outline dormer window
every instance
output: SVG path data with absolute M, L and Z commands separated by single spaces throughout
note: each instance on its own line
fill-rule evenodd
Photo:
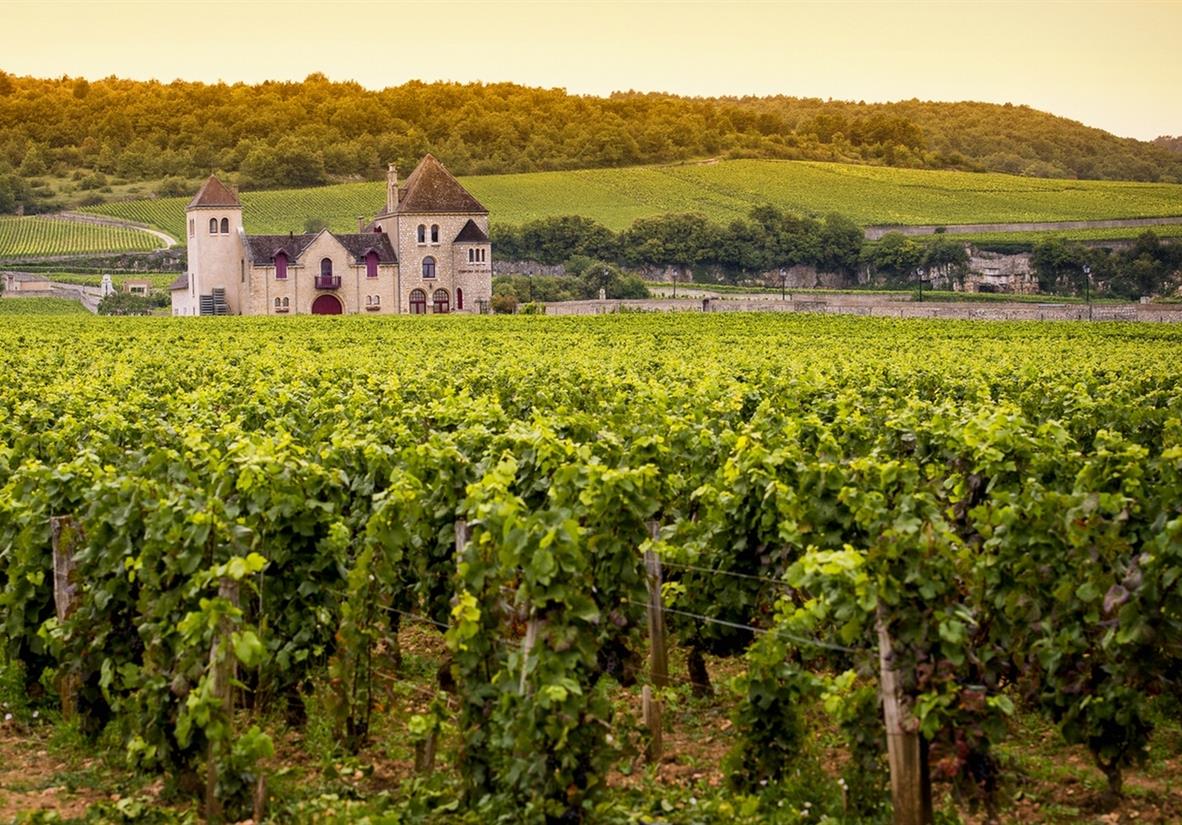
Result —
M 417 242 L 420 244 L 426 244 L 426 226 L 421 224 L 417 228 Z
M 274 258 L 275 270 L 275 275 L 276 279 L 283 280 L 287 278 L 287 273 L 288 259 L 286 253 L 282 251 L 277 252 Z
M 365 256 L 366 270 L 367 277 L 372 278 L 378 277 L 378 266 L 379 258 L 378 253 L 374 250 L 369 250 Z

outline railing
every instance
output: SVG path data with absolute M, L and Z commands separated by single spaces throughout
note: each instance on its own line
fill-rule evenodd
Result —
M 321 275 L 315 277 L 314 282 L 315 289 L 328 290 L 335 290 L 340 288 L 341 282 L 340 276 L 325 276 Z

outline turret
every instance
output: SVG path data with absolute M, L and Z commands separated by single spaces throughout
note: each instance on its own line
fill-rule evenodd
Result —
M 245 276 L 245 258 L 242 205 L 235 194 L 212 174 L 186 208 L 187 244 L 187 270 L 189 278 L 188 314 L 200 314 L 204 295 L 206 305 L 231 314 L 241 314 L 240 289 Z M 220 309 L 220 299 L 224 298 L 226 310 Z M 174 305 L 179 296 L 174 295 Z

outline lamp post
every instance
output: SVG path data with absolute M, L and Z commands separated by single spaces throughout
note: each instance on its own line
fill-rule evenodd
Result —
M 782 266 L 780 269 L 781 289 L 781 299 L 785 301 L 786 289 L 786 274 L 785 270 Z
M 1092 319 L 1092 306 L 1090 294 L 1090 279 L 1091 269 L 1090 265 L 1086 264 L 1083 267 L 1083 272 L 1085 276 L 1085 295 L 1088 308 L 1088 318 L 1090 322 Z
M 529 275 L 530 301 L 531 305 L 534 301 L 534 293 L 533 274 L 531 271 Z
M 919 288 L 919 302 L 923 302 L 923 290 L 925 270 L 922 266 L 916 270 L 918 278 Z

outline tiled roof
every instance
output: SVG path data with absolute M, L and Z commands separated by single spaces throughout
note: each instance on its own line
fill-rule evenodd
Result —
M 397 263 L 397 256 L 387 233 L 368 233 L 332 234 L 354 257 L 357 261 L 361 261 L 371 249 L 378 253 L 380 263 Z
M 306 249 L 318 235 L 314 234 L 306 234 L 290 235 L 248 235 L 246 239 L 249 256 L 252 263 L 260 265 L 269 265 L 281 250 L 293 261 L 301 257 Z M 397 256 L 387 233 L 330 233 L 358 262 L 362 261 L 371 248 L 379 254 L 379 263 L 397 263 Z
M 188 289 L 189 286 L 188 273 L 182 273 L 173 281 L 169 288 L 169 289 L 173 291 L 177 290 Z
M 488 210 L 468 192 L 443 166 L 433 155 L 427 154 L 407 179 L 405 188 L 400 190 L 397 211 L 401 213 L 470 213 L 487 214 Z
M 266 265 L 270 263 L 279 252 L 283 251 L 291 261 L 297 259 L 316 236 L 316 234 L 304 234 L 296 235 L 250 235 L 246 236 L 248 257 L 253 263 Z
M 488 235 L 470 218 L 456 237 L 454 242 L 463 243 L 482 243 L 490 241 Z
M 204 184 L 186 208 L 205 207 L 241 207 L 240 202 L 234 192 L 227 187 L 215 176 L 211 175 Z

